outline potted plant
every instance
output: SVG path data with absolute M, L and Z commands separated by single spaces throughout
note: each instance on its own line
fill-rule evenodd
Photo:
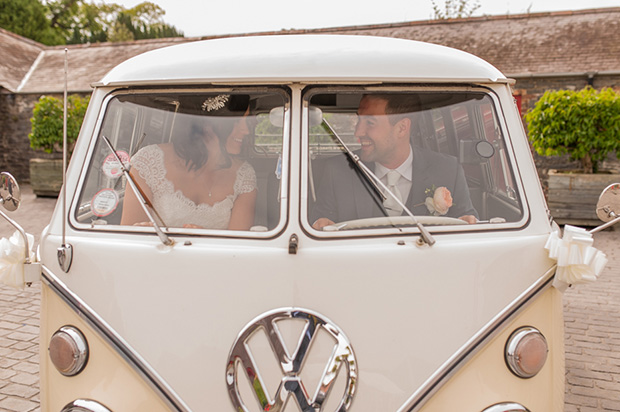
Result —
M 41 150 L 49 154 L 54 154 L 49 158 L 31 158 L 30 163 L 30 182 L 34 193 L 39 196 L 57 196 L 62 186 L 62 158 L 58 155 L 62 152 L 63 134 L 63 101 L 53 96 L 42 96 L 34 106 L 33 115 L 31 119 L 32 129 L 29 135 L 30 145 L 34 150 Z M 89 101 L 90 97 L 83 97 L 76 95 L 72 95 L 67 98 L 67 135 L 68 153 L 71 154 L 81 126 Z
M 535 151 L 541 156 L 558 156 L 567 155 L 571 160 L 578 161 L 581 166 L 579 170 L 550 170 L 548 178 L 548 203 L 552 216 L 560 222 L 587 225 L 597 224 L 595 205 L 601 190 L 610 184 L 620 181 L 620 175 L 601 170 L 600 166 L 613 152 L 620 159 L 620 95 L 609 88 L 598 91 L 589 86 L 579 91 L 564 90 L 547 91 L 525 117 L 528 126 L 529 138 Z

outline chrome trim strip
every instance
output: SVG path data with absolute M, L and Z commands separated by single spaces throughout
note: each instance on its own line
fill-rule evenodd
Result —
M 504 403 L 501 403 L 493 405 L 485 409 L 483 412 L 530 412 L 529 409 L 518 403 L 508 402 Z
M 60 297 L 61 297 L 76 314 L 85 321 L 130 365 L 165 402 L 172 410 L 183 412 L 190 412 L 191 410 L 176 393 L 154 369 L 137 353 L 131 347 L 122 337 L 82 300 L 76 295 L 68 289 L 66 285 L 55 276 L 50 270 L 43 266 L 42 269 L 42 280 Z
M 426 402 L 470 359 L 483 348 L 483 346 L 500 332 L 500 328 L 508 322 L 524 309 L 527 302 L 551 286 L 556 268 L 555 264 L 540 278 L 482 328 L 463 346 L 456 352 L 424 382 L 398 410 L 398 412 L 418 412 Z

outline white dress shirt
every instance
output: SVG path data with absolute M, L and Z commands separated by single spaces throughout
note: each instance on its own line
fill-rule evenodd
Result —
M 400 166 L 395 169 L 402 176 L 398 181 L 397 185 L 402 197 L 402 202 L 406 204 L 412 185 L 413 154 L 411 146 L 409 146 L 409 154 L 407 158 Z M 375 162 L 375 174 L 383 183 L 387 185 L 387 173 L 392 169 L 389 169 L 377 162 Z

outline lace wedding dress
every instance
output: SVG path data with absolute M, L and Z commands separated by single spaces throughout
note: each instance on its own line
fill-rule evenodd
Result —
M 189 199 L 179 190 L 175 191 L 173 183 L 166 178 L 166 169 L 164 163 L 164 154 L 161 148 L 155 144 L 141 149 L 133 156 L 131 162 L 132 170 L 137 170 L 152 191 L 153 195 L 151 200 L 155 209 L 159 214 L 166 226 L 173 227 L 181 227 L 185 224 L 192 224 L 211 229 L 227 229 L 230 221 L 232 209 L 235 199 L 241 194 L 250 192 L 256 189 L 256 178 L 255 171 L 249 163 L 244 162 L 237 171 L 233 192 L 224 199 L 212 205 L 204 203 L 198 204 Z

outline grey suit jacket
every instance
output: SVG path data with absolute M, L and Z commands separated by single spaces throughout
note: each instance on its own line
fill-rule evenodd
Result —
M 344 154 L 329 159 L 325 162 L 317 190 L 317 200 L 310 213 L 310 222 L 314 222 L 317 218 L 325 217 L 335 222 L 372 217 L 387 216 L 381 198 Z M 462 167 L 454 157 L 438 153 L 427 149 L 414 147 L 413 151 L 412 186 L 406 204 L 413 214 L 422 216 L 430 214 L 424 202 L 427 195 L 425 190 L 445 186 L 450 192 L 453 199 L 453 205 L 445 216 L 457 218 L 464 215 L 478 215 L 471 202 L 469 191 Z

